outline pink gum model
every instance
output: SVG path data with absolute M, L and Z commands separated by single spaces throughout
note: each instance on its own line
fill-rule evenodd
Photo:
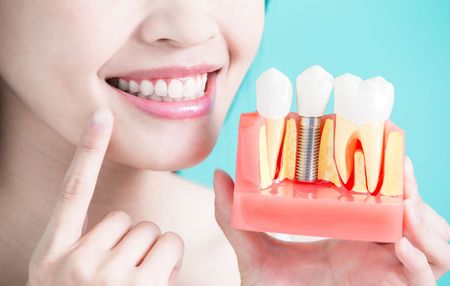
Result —
M 344 187 L 338 188 L 334 184 L 323 181 L 311 184 L 287 180 L 275 183 L 270 188 L 260 190 L 259 157 L 259 144 L 260 128 L 265 120 L 256 113 L 241 114 L 239 127 L 238 146 L 236 168 L 236 177 L 232 215 L 232 226 L 238 229 L 262 232 L 270 232 L 327 237 L 338 239 L 380 242 L 396 242 L 402 237 L 403 215 L 404 207 L 403 196 L 384 196 L 380 194 L 375 195 L 358 193 L 348 190 Z M 403 132 L 390 122 L 386 122 L 388 129 Z M 329 115 L 324 118 L 323 122 L 328 118 L 334 117 Z

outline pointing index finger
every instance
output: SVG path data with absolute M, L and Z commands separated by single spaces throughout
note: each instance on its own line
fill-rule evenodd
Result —
M 80 142 L 75 155 L 69 168 L 65 176 L 61 191 L 48 226 L 46 231 L 50 232 L 49 235 L 57 240 L 62 239 L 64 244 L 74 244 L 80 237 L 90 201 L 94 192 L 97 179 L 107 148 L 111 134 L 113 121 L 111 112 L 106 109 L 99 109 L 93 115 L 90 120 L 89 125 L 82 134 Z

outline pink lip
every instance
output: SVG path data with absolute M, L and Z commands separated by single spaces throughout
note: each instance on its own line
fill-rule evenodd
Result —
M 140 98 L 116 88 L 114 89 L 119 92 L 127 102 L 131 103 L 142 111 L 148 114 L 168 119 L 190 119 L 208 114 L 212 109 L 214 102 L 216 87 L 216 82 L 217 72 L 208 73 L 208 80 L 205 95 L 195 100 L 175 102 L 161 102 Z M 165 70 L 162 72 L 151 71 L 145 72 L 136 72 L 120 78 L 127 79 L 131 78 L 135 80 L 140 80 L 154 78 L 166 78 L 183 77 L 195 74 L 207 73 L 198 69 L 193 71 L 192 67 L 187 69 L 180 69 L 171 71 Z

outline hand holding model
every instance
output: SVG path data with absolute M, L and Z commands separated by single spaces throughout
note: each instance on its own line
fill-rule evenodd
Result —
M 430 206 L 423 202 L 418 192 L 416 180 L 411 162 L 408 158 L 405 163 L 405 184 L 406 198 L 404 238 L 394 244 L 333 240 L 326 240 L 310 243 L 292 243 L 279 241 L 264 233 L 237 230 L 231 227 L 231 216 L 232 198 L 234 185 L 232 180 L 225 172 L 217 170 L 214 177 L 216 198 L 216 219 L 236 252 L 242 281 L 242 285 L 414 285 L 418 286 L 429 285 L 435 285 L 435 280 L 450 270 L 450 247 L 447 243 L 450 239 L 450 229 L 445 219 L 439 216 Z
M 392 85 L 379 76 L 365 81 L 348 73 L 334 79 L 336 123 L 334 128 L 330 119 L 324 125 L 330 130 L 335 129 L 336 137 L 326 135 L 325 141 L 331 140 L 324 152 L 326 158 L 321 165 L 327 167 L 326 171 L 319 172 L 320 186 L 328 188 L 324 180 L 350 196 L 367 196 L 368 201 L 377 196 L 386 200 L 404 198 L 404 213 L 399 213 L 404 218 L 403 237 L 394 244 L 330 239 L 307 243 L 296 243 L 279 241 L 262 232 L 253 232 L 233 228 L 231 224 L 234 182 L 227 174 L 219 170 L 215 172 L 214 185 L 216 196 L 216 218 L 223 231 L 234 248 L 237 255 L 243 285 L 435 285 L 435 280 L 450 270 L 450 229 L 447 222 L 422 200 L 419 194 L 411 161 L 407 157 L 403 165 L 403 144 L 398 132 L 389 133 L 390 125 L 386 123 L 392 109 L 394 93 Z M 332 76 L 320 67 L 315 66 L 305 71 L 297 80 L 297 87 L 300 118 L 321 119 L 331 88 Z M 295 156 L 280 156 L 281 165 L 278 178 L 270 182 L 274 177 L 263 170 L 269 169 L 261 156 L 274 150 L 268 150 L 269 144 L 259 138 L 265 152 L 259 153 L 261 189 L 244 191 L 243 195 L 261 194 L 261 206 L 273 201 L 284 201 L 287 208 L 299 202 L 299 198 L 292 194 L 270 194 L 277 191 L 266 186 L 281 184 L 285 179 L 288 186 L 292 184 L 293 172 L 283 172 L 284 160 L 292 161 Z M 297 165 L 306 168 L 309 174 L 317 175 L 317 167 L 307 162 L 314 160 L 313 149 L 298 142 L 299 152 L 306 152 L 309 157 L 305 156 Z M 287 116 L 283 153 L 291 151 L 288 145 L 296 146 L 296 142 L 285 138 L 297 136 L 290 129 L 296 130 L 295 123 L 291 129 L 288 123 L 293 119 Z M 282 110 L 276 103 L 271 106 L 257 106 L 258 112 L 263 117 L 272 106 Z M 315 105 L 317 112 L 309 113 L 307 105 Z M 242 215 L 253 215 L 255 205 Z M 334 199 L 325 198 L 325 204 L 331 206 Z M 310 136 L 309 144 L 317 144 L 314 136 Z M 384 174 L 384 181 L 379 179 L 380 169 Z M 300 127 L 300 137 L 307 137 Z M 292 188 L 300 188 L 306 185 L 298 184 Z M 250 195 L 243 204 L 250 203 Z M 314 129 L 315 125 L 301 127 Z M 289 212 L 283 209 L 277 209 L 285 212 L 283 218 Z M 252 165 L 247 162 L 239 167 Z M 384 168 L 380 167 L 384 156 Z M 363 208 L 363 204 L 352 202 Z M 351 199 L 347 206 L 353 206 Z M 283 98 L 289 97 L 280 92 Z M 311 192 L 312 200 L 316 198 Z M 351 176 L 355 178 L 349 182 Z
M 66 175 L 60 195 L 57 201 L 50 221 L 29 263 L 29 279 L 27 285 L 31 286 L 74 285 L 172 285 L 181 266 L 184 248 L 183 242 L 179 236 L 173 233 L 162 234 L 158 226 L 150 222 L 143 221 L 134 225 L 129 215 L 123 212 L 111 212 L 88 233 L 83 234 L 86 223 L 86 215 L 95 187 L 100 168 L 110 139 L 113 121 L 111 113 L 106 110 L 99 110 L 93 116 L 89 126 L 82 136 L 79 147 Z

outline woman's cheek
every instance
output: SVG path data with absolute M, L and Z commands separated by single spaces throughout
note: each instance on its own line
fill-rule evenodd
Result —
M 225 32 L 225 36 L 229 44 L 230 52 L 238 59 L 247 62 L 251 62 L 256 53 L 261 39 L 264 26 L 264 20 L 265 12 L 264 1 L 258 0 L 249 0 L 247 1 L 230 1 L 231 3 L 226 7 L 229 9 L 229 13 L 222 13 L 218 16 L 223 24 Z M 234 19 L 231 22 L 230 19 Z

